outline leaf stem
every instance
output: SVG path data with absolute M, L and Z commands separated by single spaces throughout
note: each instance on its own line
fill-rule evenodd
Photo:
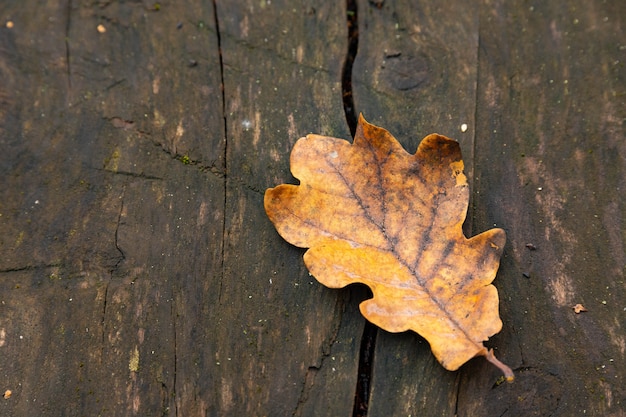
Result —
M 494 365 L 503 372 L 506 381 L 510 383 L 514 381 L 515 377 L 513 372 L 510 367 L 509 367 L 497 359 L 494 354 L 493 349 L 489 349 L 484 355 L 487 360 Z

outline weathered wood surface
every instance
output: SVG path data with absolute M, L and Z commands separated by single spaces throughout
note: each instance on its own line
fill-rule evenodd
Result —
M 231 1 L 208 2 L 63 2 L 5 1 L 0 4 L 0 391 L 12 390 L 10 398 L 0 400 L 0 415 L 268 415 L 353 415 L 363 326 L 357 304 L 367 296 L 362 288 L 324 289 L 309 276 L 301 261 L 302 251 L 281 240 L 263 213 L 263 189 L 290 180 L 287 157 L 296 139 L 309 132 L 349 138 L 342 96 L 342 68 L 349 48 L 345 2 Z M 429 2 L 361 0 L 357 2 L 358 50 L 352 73 L 353 106 L 371 121 L 389 129 L 411 153 L 424 135 L 435 131 L 460 140 L 473 195 L 465 230 L 472 235 L 496 225 L 507 230 L 508 242 L 496 285 L 500 293 L 504 330 L 487 343 L 518 373 L 514 384 L 495 384 L 499 372 L 479 358 L 455 372 L 445 371 L 433 358 L 425 341 L 416 335 L 378 332 L 371 369 L 368 416 L 626 415 L 626 247 L 625 36 L 626 3 L 582 0 L 530 3 L 522 1 Z M 576 316 L 570 307 L 580 302 L 590 311 Z

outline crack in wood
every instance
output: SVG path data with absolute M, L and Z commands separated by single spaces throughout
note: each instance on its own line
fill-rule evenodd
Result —
M 113 279 L 114 274 L 122 262 L 126 259 L 126 255 L 119 245 L 119 228 L 120 226 L 124 208 L 124 201 L 126 185 L 124 185 L 121 192 L 120 199 L 120 208 L 118 214 L 114 235 L 114 245 L 116 249 L 120 254 L 120 257 L 109 271 L 109 276 L 108 281 L 104 283 L 104 290 L 100 324 L 101 326 L 101 337 L 100 356 L 101 364 L 105 357 L 106 337 L 106 318 L 108 303 L 108 294 L 110 285 Z
M 293 416 L 299 416 L 303 415 L 302 407 L 308 402 L 311 393 L 315 385 L 315 382 L 317 375 L 323 368 L 327 358 L 332 357 L 332 348 L 337 342 L 342 324 L 342 315 L 340 314 L 335 316 L 335 324 L 332 332 L 328 338 L 322 343 L 319 356 L 315 359 L 315 363 L 308 366 L 304 378 L 302 388 L 299 395 L 295 410 L 290 414 Z M 343 302 L 338 298 L 337 298 L 335 308 L 338 309 Z
M 91 167 L 91 169 L 108 173 L 115 175 L 127 176 L 133 178 L 149 180 L 164 180 L 163 177 L 152 176 L 147 174 L 142 173 L 138 173 L 130 171 L 115 170 Z
M 367 416 L 371 390 L 371 383 L 375 346 L 378 330 L 376 326 L 368 321 L 366 321 L 361 340 L 359 355 L 359 361 L 357 382 L 355 392 L 353 412 L 353 417 L 363 417 Z
M 120 257 L 115 264 L 110 272 L 112 278 L 114 273 L 118 268 L 122 262 L 126 259 L 125 253 L 119 245 L 119 229 L 124 209 L 124 204 L 125 190 L 126 186 L 124 186 L 122 190 L 120 209 L 118 216 L 114 237 L 114 242 L 116 250 L 120 253 Z
M 346 120 L 352 136 L 354 137 L 357 125 L 357 119 L 354 102 L 352 88 L 352 71 L 353 65 L 358 49 L 358 21 L 356 0 L 346 0 L 347 11 L 346 9 L 348 36 L 348 49 L 342 71 L 342 98 Z
M 217 177 L 224 179 L 224 208 L 226 203 L 226 188 L 228 185 L 226 181 L 227 173 L 227 166 L 226 161 L 227 155 L 227 150 L 225 145 L 223 157 L 224 161 L 224 167 L 219 167 L 216 160 L 206 163 L 201 160 L 192 159 L 187 155 L 183 155 L 169 149 L 162 143 L 153 139 L 152 133 L 136 128 L 133 120 L 125 120 L 119 117 L 115 116 L 113 117 L 105 117 L 104 119 L 111 123 L 116 128 L 128 130 L 133 132 L 141 138 L 147 138 L 155 146 L 170 157 L 177 160 L 186 165 L 195 167 L 204 173 L 210 173 Z M 165 180 L 165 178 L 129 171 L 113 170 L 105 168 L 98 168 L 92 167 L 92 169 L 118 175 L 126 176 L 134 178 L 150 180 Z M 236 185 L 258 194 L 264 195 L 264 190 L 243 180 L 243 178 L 234 176 L 228 176 L 230 185 Z M 224 123 L 226 127 L 225 109 L 224 111 Z M 225 143 L 227 143 L 226 132 L 225 126 Z
M 10 273 L 28 271 L 39 270 L 43 269 L 56 268 L 64 267 L 63 263 L 59 262 L 59 263 L 44 264 L 36 265 L 28 265 L 11 267 L 0 269 L 0 273 Z
M 120 199 L 120 208 L 118 214 L 114 235 L 114 245 L 120 256 L 109 272 L 109 280 L 104 284 L 103 307 L 102 306 L 101 321 L 102 332 L 101 341 L 101 359 L 105 357 L 104 352 L 105 347 L 106 325 L 106 319 L 108 299 L 108 290 L 116 271 L 126 258 L 125 252 L 122 249 L 119 244 L 119 229 L 122 219 L 124 208 L 124 201 L 126 185 L 124 185 L 121 192 Z
M 104 353 L 105 345 L 106 313 L 107 307 L 107 303 L 108 291 L 110 283 L 110 278 L 109 281 L 105 283 L 104 287 L 103 304 L 101 318 L 101 327 L 102 331 L 101 338 L 101 351 L 100 360 L 102 361 L 105 356 L 105 351 Z
M 462 385 L 459 377 L 460 373 L 457 374 L 456 383 L 456 390 L 454 402 L 454 414 L 456 417 L 461 410 L 459 406 L 459 401 L 461 393 L 461 389 Z
M 70 53 L 70 47 L 69 43 L 70 35 L 71 13 L 72 5 L 72 0 L 68 0 L 66 11 L 66 19 L 65 36 L 64 43 L 65 41 L 66 63 L 66 73 L 68 86 L 68 90 L 71 90 L 72 86 L 71 80 Z
M 228 181 L 227 175 L 228 169 L 228 132 L 226 110 L 226 101 L 224 77 L 224 67 L 221 36 L 217 6 L 217 0 L 212 0 L 214 21 L 218 52 L 220 73 L 220 82 L 222 105 L 222 113 L 224 129 L 223 169 L 221 172 L 210 170 L 212 173 L 221 175 L 223 179 L 223 205 L 222 234 L 221 263 L 221 272 L 222 278 L 219 282 L 218 297 L 218 303 L 221 303 L 222 289 L 222 282 L 225 276 L 225 244 L 227 231 L 226 216 Z
M 348 48 L 342 71 L 342 97 L 346 121 L 353 138 L 357 128 L 357 114 L 354 101 L 352 87 L 352 74 L 353 66 L 358 50 L 359 37 L 357 0 L 346 0 L 346 13 L 348 33 Z M 368 411 L 371 388 L 372 371 L 376 337 L 378 331 L 376 326 L 366 321 L 361 340 L 359 354 L 359 360 L 353 407 L 353 417 L 365 417 Z
M 176 394 L 177 390 L 177 364 L 178 360 L 177 355 L 178 351 L 177 340 L 177 321 L 176 319 L 177 315 L 175 307 L 175 300 L 174 298 L 170 306 L 170 313 L 172 318 L 173 328 L 173 348 L 174 352 L 173 365 L 173 376 L 172 387 L 173 391 L 171 397 L 174 403 L 174 414 L 176 417 L 179 415 L 178 410 L 178 399 Z
M 472 150 L 470 162 L 471 166 L 467 163 L 465 170 L 470 190 L 470 200 L 468 203 L 468 212 L 463 227 L 464 232 L 471 236 L 475 234 L 473 221 L 476 216 L 476 205 L 473 199 L 473 192 L 476 192 L 476 187 L 477 179 L 475 173 L 475 162 L 477 151 L 477 123 L 479 115 L 479 110 L 478 105 L 480 88 L 482 88 L 481 81 L 480 65 L 481 43 L 481 18 L 479 13 L 477 26 L 476 57 L 476 73 L 474 97 L 473 127 L 471 137 L 471 146 Z

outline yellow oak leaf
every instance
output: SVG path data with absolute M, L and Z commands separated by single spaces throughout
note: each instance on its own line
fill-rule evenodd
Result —
M 264 203 L 267 214 L 281 236 L 291 244 L 308 249 L 303 259 L 311 274 L 321 283 L 332 288 L 340 288 L 353 283 L 363 283 L 370 287 L 374 297 L 361 303 L 360 310 L 369 321 L 390 332 L 415 331 L 428 341 L 436 358 L 447 370 L 455 370 L 475 356 L 483 356 L 502 371 L 507 380 L 513 381 L 513 371 L 484 347 L 483 342 L 503 328 L 498 312 L 498 295 L 493 283 L 506 239 L 503 229 L 492 229 L 468 239 L 463 235 L 462 228 L 468 207 L 469 191 L 458 142 L 434 133 L 423 139 L 414 155 L 409 154 L 387 130 L 367 123 L 361 115 L 353 144 L 341 139 L 311 134 L 297 141 L 291 154 L 291 170 L 301 185 L 282 184 L 266 191 Z

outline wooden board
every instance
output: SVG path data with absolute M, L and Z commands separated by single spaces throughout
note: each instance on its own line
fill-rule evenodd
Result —
M 219 388 L 216 405 L 211 405 L 215 415 L 350 415 L 356 380 L 357 350 L 363 323 L 348 290 L 337 293 L 322 287 L 309 275 L 302 262 L 303 251 L 291 246 L 279 237 L 264 212 L 263 201 L 264 189 L 293 179 L 289 173 L 288 155 L 296 140 L 307 133 L 320 132 L 333 136 L 349 136 L 342 110 L 341 69 L 347 42 L 342 4 L 335 2 L 296 3 L 285 1 L 260 2 L 230 1 L 219 3 L 217 8 L 224 70 L 225 113 L 228 139 L 226 189 L 223 279 L 214 331 L 219 349 L 214 356 L 222 365 L 214 371 L 218 376 Z
M 363 113 L 368 121 L 386 127 L 410 153 L 414 153 L 422 138 L 430 133 L 439 133 L 458 140 L 461 145 L 468 178 L 472 178 L 475 131 L 474 119 L 476 94 L 478 23 L 478 8 L 467 8 L 464 1 L 419 3 L 408 1 L 385 1 L 380 9 L 366 0 L 359 4 L 359 49 L 353 71 L 353 88 L 356 110 Z M 446 371 L 434 358 L 426 341 L 413 333 L 395 334 L 380 331 L 376 339 L 368 416 L 411 415 L 455 415 L 460 373 Z M 498 375 L 487 365 L 483 368 L 494 379 Z M 467 132 L 461 132 L 461 124 L 468 124 Z
M 504 2 L 317 1 L 91 2 L 40 3 L 28 0 L 0 3 L 0 393 L 11 390 L 10 398 L 0 399 L 1 415 L 158 415 L 359 416 L 624 415 L 626 396 L 625 300 L 626 238 L 624 191 L 626 184 L 624 37 L 625 4 L 604 1 Z M 434 131 L 460 140 L 473 197 L 464 230 L 473 236 L 495 225 L 507 230 L 508 242 L 496 284 L 500 294 L 504 330 L 489 341 L 500 359 L 517 369 L 515 384 L 498 384 L 498 370 L 476 358 L 456 372 L 446 371 L 435 361 L 426 342 L 414 333 L 391 334 L 365 325 L 357 306 L 368 294 L 362 287 L 328 290 L 317 283 L 302 264 L 303 251 L 283 242 L 263 213 L 263 190 L 292 179 L 287 160 L 295 140 L 311 132 L 350 139 L 350 129 L 344 111 L 344 98 L 369 121 L 389 129 L 412 153 L 423 136 Z M 351 35 L 359 43 L 352 71 L 343 75 Z M 575 315 L 571 306 L 581 302 L 589 311 Z
M 477 126 L 483 134 L 475 149 L 476 178 L 474 224 L 502 224 L 507 230 L 509 243 L 503 262 L 500 282 L 503 315 L 508 326 L 493 340 L 503 355 L 517 367 L 519 387 L 506 386 L 480 397 L 488 413 L 575 415 L 623 415 L 626 408 L 625 315 L 626 299 L 624 243 L 626 156 L 623 126 L 625 79 L 618 62 L 626 58 L 622 44 L 625 4 L 595 2 L 555 3 L 515 8 L 503 2 L 492 2 L 481 14 L 477 116 Z M 572 306 L 581 303 L 590 311 L 575 315 Z M 471 389 L 459 394 L 462 402 L 470 401 Z
M 597 2 L 555 3 L 545 6 L 514 2 L 486 2 L 471 8 L 465 1 L 414 5 L 407 1 L 386 1 L 380 9 L 362 0 L 359 47 L 354 76 L 361 80 L 353 85 L 356 108 L 388 127 L 412 153 L 423 136 L 434 131 L 456 138 L 461 144 L 473 194 L 465 230 L 472 236 L 494 226 L 505 228 L 509 239 L 495 285 L 500 293 L 504 330 L 489 343 L 503 361 L 516 368 L 516 383 L 496 385 L 498 371 L 482 360 L 475 359 L 456 374 L 441 371 L 427 354 L 424 340 L 412 335 L 380 334 L 377 339 L 369 415 L 585 415 L 625 415 L 624 286 L 624 193 L 626 158 L 623 127 L 625 74 L 619 68 L 624 54 L 619 45 L 625 7 Z M 571 308 L 580 302 L 590 310 L 577 316 Z

